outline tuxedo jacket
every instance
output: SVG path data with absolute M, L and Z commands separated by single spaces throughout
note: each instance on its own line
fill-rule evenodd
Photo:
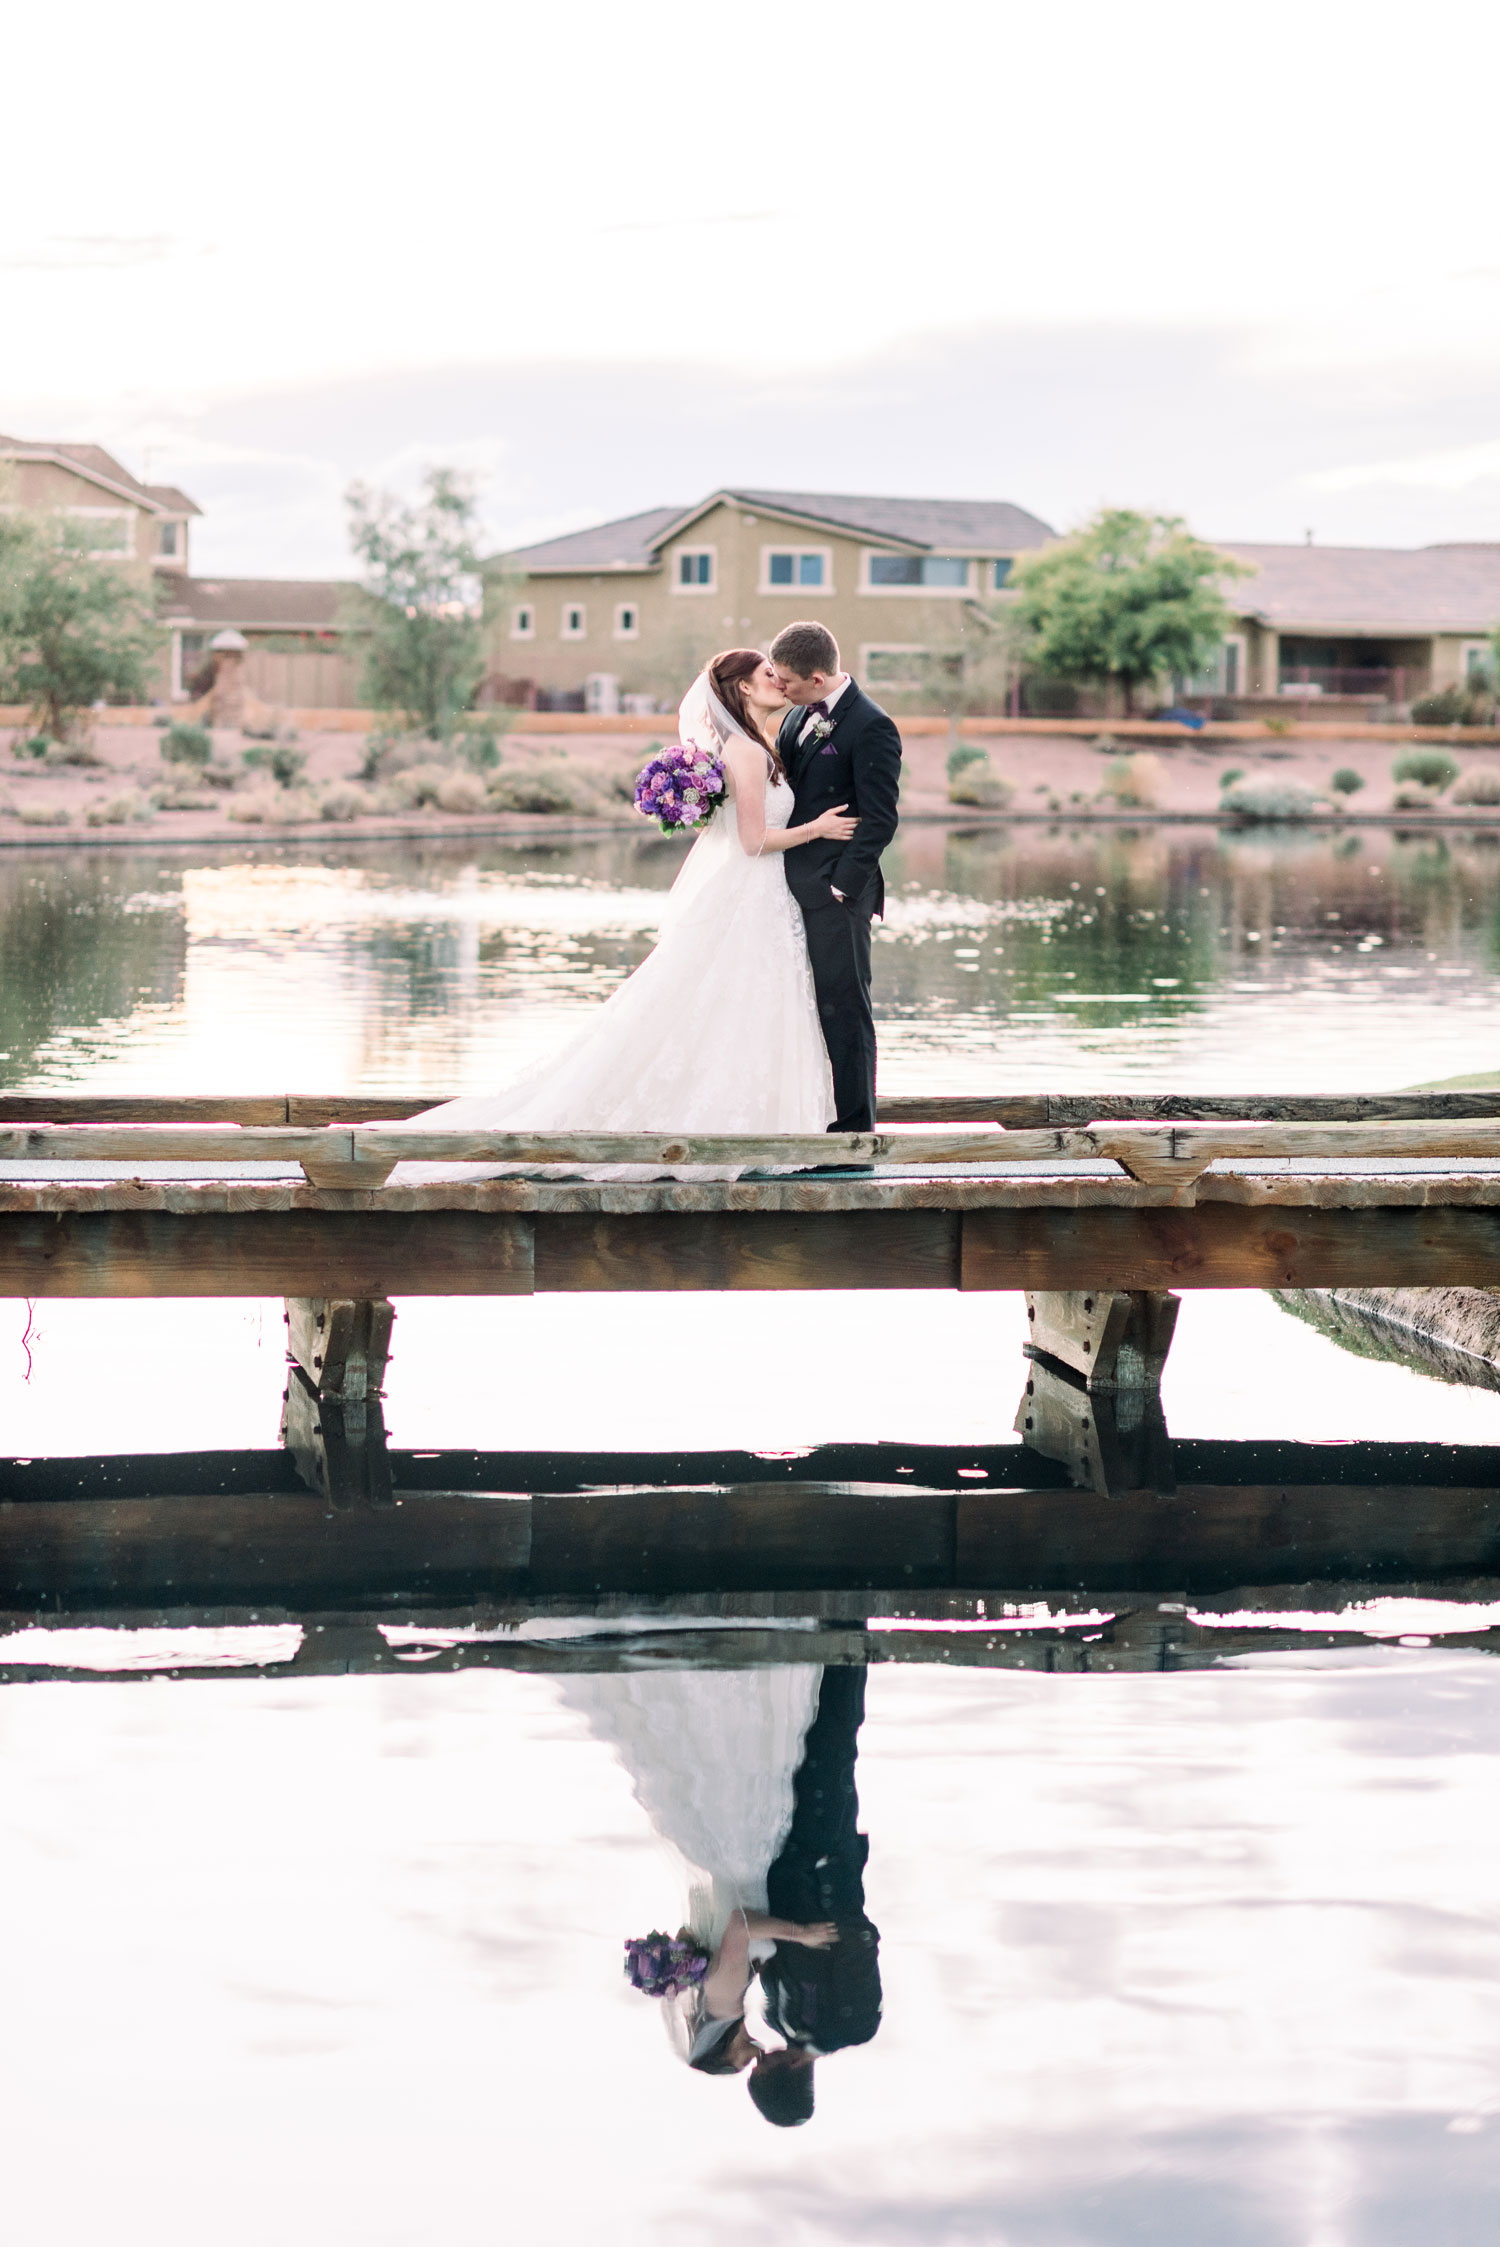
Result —
M 848 905 L 874 914 L 883 911 L 884 891 L 879 858 L 897 830 L 901 739 L 894 721 L 851 679 L 830 712 L 831 733 L 803 749 L 797 740 L 809 717 L 805 708 L 793 707 L 780 728 L 777 747 L 796 797 L 788 824 L 801 825 L 843 802 L 861 822 L 848 843 L 819 838 L 785 852 L 787 884 L 805 911 L 830 904 L 836 888 Z

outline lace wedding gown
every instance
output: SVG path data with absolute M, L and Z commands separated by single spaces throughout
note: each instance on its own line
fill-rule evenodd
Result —
M 767 1911 L 767 1875 L 789 1828 L 793 1809 L 793 1782 L 816 1709 L 823 1668 L 811 1663 L 741 1671 L 672 1671 L 583 1675 L 558 1680 L 563 1702 L 584 1716 L 594 1736 L 612 1747 L 655 1831 L 676 1856 L 683 1891 L 677 1920 L 664 1900 L 663 1924 L 685 1924 L 711 1952 L 716 1950 L 735 1910 Z M 695 1995 L 665 2005 L 668 2030 L 683 2057 L 689 2057 L 705 2028 Z M 774 1945 L 758 1938 L 751 1945 L 752 1959 L 767 1955 Z
M 697 838 L 667 898 L 659 939 L 653 950 L 560 1053 L 525 1072 L 500 1093 L 456 1099 L 407 1122 L 505 1130 L 599 1130 L 686 1133 L 822 1133 L 835 1118 L 831 1073 L 817 1010 L 801 912 L 787 887 L 782 851 L 749 856 L 741 846 L 732 800 Z M 399 1164 L 391 1184 L 504 1175 L 500 1165 L 411 1163 Z M 794 802 L 791 786 L 767 774 L 766 826 L 785 828 Z

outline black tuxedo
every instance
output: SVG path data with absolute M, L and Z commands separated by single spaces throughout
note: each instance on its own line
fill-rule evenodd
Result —
M 799 738 L 809 719 L 806 708 L 792 707 L 779 730 L 778 750 L 795 794 L 789 824 L 801 826 L 842 802 L 860 822 L 848 843 L 817 838 L 785 853 L 786 880 L 803 913 L 821 1022 L 833 1074 L 837 1130 L 869 1131 L 874 1129 L 876 1049 L 871 999 L 871 918 L 885 906 L 879 857 L 897 830 L 901 741 L 896 725 L 851 679 L 830 712 L 831 731 L 825 739 L 801 747 Z
M 858 1807 L 855 1780 L 857 1737 L 864 1711 L 866 1669 L 854 1666 L 824 1668 L 817 1711 L 794 1782 L 794 1811 L 787 1837 L 767 1876 L 770 1913 L 805 1923 L 831 1919 L 840 1927 L 840 1942 L 820 1950 L 781 1940 L 760 1970 L 769 2021 L 786 2040 L 826 2053 L 872 2040 L 880 2024 L 882 2004 L 877 1931 L 865 1912 L 863 1880 L 869 1842 L 857 1831 Z

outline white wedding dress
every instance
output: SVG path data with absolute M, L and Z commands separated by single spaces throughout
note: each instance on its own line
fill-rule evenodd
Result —
M 787 886 L 782 851 L 751 856 L 741 847 L 732 799 L 699 835 L 668 895 L 657 946 L 560 1052 L 519 1076 L 499 1093 L 460 1098 L 406 1121 L 408 1128 L 436 1123 L 473 1129 L 748 1134 L 821 1134 L 835 1118 L 831 1072 L 820 1024 L 801 913 Z M 682 706 L 682 738 L 718 753 L 731 718 L 698 680 Z M 392 1185 L 505 1175 L 501 1165 L 411 1162 L 397 1166 Z M 772 777 L 767 759 L 766 826 L 785 828 L 794 802 L 790 784 Z
M 736 1910 L 766 1912 L 768 1872 L 790 1828 L 794 1779 L 817 1704 L 823 1669 L 814 1663 L 741 1670 L 600 1673 L 559 1679 L 563 1702 L 584 1716 L 594 1736 L 609 1745 L 625 1769 L 637 1800 L 677 1861 L 682 1893 L 674 1906 L 664 1902 L 663 1924 L 668 1933 L 682 1923 L 713 1953 Z M 668 2030 L 683 2057 L 690 2056 L 705 2027 L 694 1995 L 665 2005 Z M 767 1956 L 774 1945 L 760 1938 L 751 1944 L 752 1959 Z

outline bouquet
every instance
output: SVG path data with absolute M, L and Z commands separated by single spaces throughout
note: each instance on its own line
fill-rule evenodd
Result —
M 647 1937 L 628 1939 L 625 1944 L 625 1973 L 632 1987 L 651 1997 L 670 1997 L 703 1981 L 709 1962 L 709 1952 L 684 1929 L 675 1938 L 655 1929 Z
M 637 776 L 634 798 L 636 809 L 668 833 L 705 824 L 724 799 L 726 783 L 723 762 L 709 752 L 674 743 L 652 757 Z

